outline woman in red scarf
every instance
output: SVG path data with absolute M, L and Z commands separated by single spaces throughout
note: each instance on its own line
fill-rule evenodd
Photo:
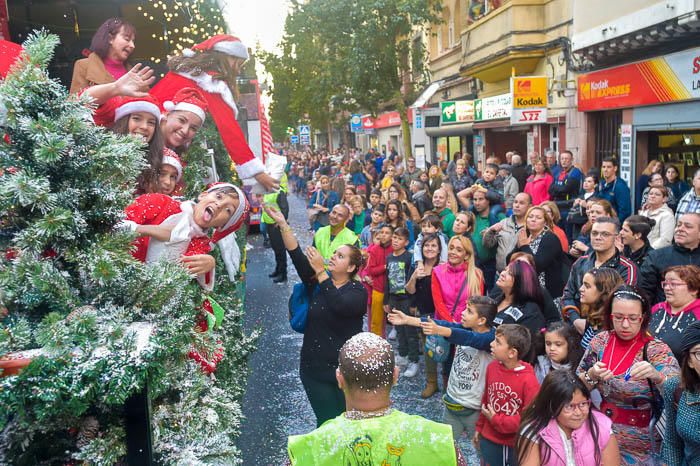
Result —
M 647 331 L 650 318 L 650 304 L 635 288 L 623 284 L 614 291 L 604 313 L 605 330 L 594 336 L 576 372 L 589 389 L 597 388 L 602 396 L 601 411 L 612 419 L 619 444 L 623 465 L 646 464 L 651 460 L 653 431 L 649 428 L 652 415 L 653 399 L 652 387 L 661 389 L 666 378 L 680 373 L 679 365 L 667 344 L 652 337 Z M 661 439 L 655 438 L 657 447 Z

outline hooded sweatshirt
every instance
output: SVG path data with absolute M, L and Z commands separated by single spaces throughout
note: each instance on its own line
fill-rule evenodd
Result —
M 447 263 L 443 263 L 433 268 L 432 293 L 435 306 L 435 318 L 453 322 L 460 322 L 462 313 L 466 307 L 469 296 L 469 288 L 468 284 L 465 285 L 456 306 L 455 305 L 459 291 L 463 283 L 466 279 L 466 264 L 458 267 L 455 267 Z M 483 282 L 482 284 L 482 295 L 483 293 Z
M 672 350 L 678 361 L 680 361 L 682 353 L 681 346 L 681 337 L 685 329 L 693 323 L 700 319 L 700 299 L 696 299 L 690 303 L 677 315 L 673 315 L 670 304 L 666 301 L 659 303 L 652 308 L 652 314 L 649 326 L 649 329 L 653 336 L 665 342 Z

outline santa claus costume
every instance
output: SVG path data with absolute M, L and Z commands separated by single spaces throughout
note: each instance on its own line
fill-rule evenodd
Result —
M 181 256 L 189 256 L 210 253 L 214 245 L 218 244 L 230 278 L 235 277 L 240 263 L 240 253 L 232 233 L 239 229 L 243 223 L 249 210 L 249 206 L 245 194 L 237 186 L 227 183 L 215 183 L 204 192 L 209 193 L 225 188 L 232 189 L 236 192 L 240 201 L 238 207 L 225 225 L 215 230 L 211 238 L 194 220 L 193 214 L 195 202 L 189 201 L 180 202 L 164 194 L 147 194 L 140 196 L 126 208 L 126 220 L 122 226 L 135 232 L 136 225 L 158 225 L 171 228 L 170 240 L 166 242 L 145 236 L 138 238 L 134 244 L 133 256 L 142 262 L 151 263 L 161 260 L 178 261 Z M 206 274 L 197 276 L 200 286 L 207 291 L 212 291 L 215 279 L 214 270 Z
M 143 112 L 154 116 L 157 122 L 160 122 L 161 116 L 160 103 L 150 94 L 143 97 L 114 97 L 98 107 L 93 116 L 95 124 L 99 126 L 109 127 L 122 118 L 138 112 Z
M 229 86 L 225 81 L 216 78 L 205 70 L 198 74 L 187 72 L 169 71 L 150 92 L 161 102 L 171 101 L 177 92 L 183 88 L 195 88 L 202 92 L 208 106 L 209 111 L 218 129 L 225 147 L 231 159 L 236 165 L 237 172 L 241 179 L 249 179 L 265 171 L 262 161 L 256 158 L 247 143 L 244 135 L 237 122 L 238 109 Z M 214 36 L 199 44 L 183 52 L 184 56 L 190 57 L 202 52 L 215 51 L 237 58 L 245 60 L 249 58 L 247 48 L 237 37 L 222 34 Z

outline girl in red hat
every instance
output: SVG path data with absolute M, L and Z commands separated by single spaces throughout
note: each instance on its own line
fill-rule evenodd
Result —
M 245 62 L 249 58 L 246 46 L 236 37 L 229 35 L 217 35 L 185 51 L 182 56 L 177 56 L 170 59 L 167 65 L 171 70 L 150 92 L 162 102 L 172 101 L 176 93 L 183 88 L 195 88 L 201 92 L 206 102 L 208 110 L 217 126 L 223 142 L 231 158 L 235 162 L 240 179 L 254 178 L 268 190 L 278 187 L 278 182 L 265 173 L 262 161 L 256 159 L 246 140 L 236 120 L 238 111 L 234 98 L 237 94 L 236 78 Z M 164 128 L 169 125 L 170 115 L 165 115 Z M 182 146 L 175 149 L 181 151 Z

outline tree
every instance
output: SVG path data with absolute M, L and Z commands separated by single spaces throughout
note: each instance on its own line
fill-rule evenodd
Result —
M 239 455 L 234 443 L 241 419 L 239 402 L 245 381 L 245 358 L 253 346 L 252 338 L 243 334 L 240 324 L 241 307 L 234 307 L 224 326 L 209 333 L 196 332 L 193 325 L 202 315 L 203 293 L 180 265 L 165 263 L 147 265 L 135 261 L 129 253 L 130 234 L 113 232 L 131 198 L 136 178 L 146 163 L 142 140 L 119 136 L 92 125 L 86 101 L 69 98 L 67 90 L 45 72 L 59 39 L 39 32 L 25 42 L 26 55 L 0 86 L 0 100 L 7 111 L 2 126 L 7 136 L 0 144 L 0 252 L 0 353 L 34 350 L 32 362 L 18 374 L 0 377 L 0 464 L 66 464 L 70 459 L 105 465 L 119 462 L 126 451 L 120 410 L 127 398 L 147 386 L 153 406 L 154 449 L 159 464 L 237 464 Z M 211 352 L 220 339 L 227 353 L 214 380 L 204 375 L 188 356 L 193 346 Z M 240 297 L 227 301 L 227 308 L 240 305 Z
M 273 97 L 281 102 L 291 101 L 286 108 L 289 113 L 300 115 L 302 110 L 321 113 L 331 119 L 348 111 L 363 109 L 375 114 L 388 105 L 396 108 L 401 116 L 405 153 L 411 154 L 410 128 L 408 122 L 408 107 L 427 80 L 425 63 L 426 53 L 421 40 L 413 41 L 414 35 L 432 24 L 440 23 L 441 3 L 435 0 L 352 0 L 346 3 L 333 0 L 311 0 L 303 4 L 296 3 L 287 20 L 280 56 L 268 57 L 262 62 L 268 67 L 273 79 Z M 289 76 L 296 78 L 293 84 L 285 84 Z M 325 104 L 332 102 L 332 109 L 325 113 Z M 276 87 L 278 78 L 282 83 L 281 88 Z M 272 119 L 276 117 L 275 112 L 271 112 Z

